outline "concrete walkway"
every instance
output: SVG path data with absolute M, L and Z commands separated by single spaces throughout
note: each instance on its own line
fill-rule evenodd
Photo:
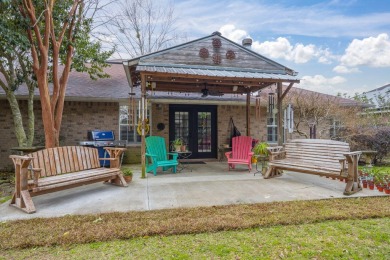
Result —
M 366 189 L 351 196 L 344 196 L 343 191 L 346 183 L 309 174 L 287 173 L 280 177 L 266 180 L 259 174 L 254 175 L 255 169 L 250 173 L 243 166 L 233 171 L 227 171 L 227 162 L 209 162 L 205 164 L 190 164 L 192 172 L 186 169 L 179 173 L 174 174 L 169 171 L 159 173 L 155 176 L 149 173 L 146 179 L 141 179 L 139 166 L 135 168 L 133 180 L 127 188 L 99 183 L 34 197 L 33 199 L 37 212 L 33 214 L 29 214 L 10 206 L 6 203 L 0 205 L 0 221 L 20 219 L 54 217 L 79 214 L 94 214 L 119 211 L 118 212 L 151 210 L 171 208 L 221 205 L 270 202 L 275 201 L 307 200 L 364 196 L 378 196 L 384 194 L 379 192 Z

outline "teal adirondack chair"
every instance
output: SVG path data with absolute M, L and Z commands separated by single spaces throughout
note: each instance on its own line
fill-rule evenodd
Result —
M 176 174 L 176 170 L 178 163 L 178 159 L 177 161 L 178 153 L 167 153 L 164 137 L 154 136 L 150 136 L 145 139 L 146 141 L 146 172 L 153 171 L 153 174 L 156 175 L 158 167 L 162 167 L 164 172 L 165 171 L 172 167 L 172 172 Z M 173 159 L 169 159 L 169 155 L 171 155 Z

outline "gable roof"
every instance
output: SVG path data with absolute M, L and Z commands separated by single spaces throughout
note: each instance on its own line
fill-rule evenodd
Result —
M 198 79 L 203 82 L 212 79 L 208 83 L 213 83 L 214 79 L 227 80 L 241 82 L 246 81 L 244 85 L 261 88 L 267 85 L 271 82 L 300 82 L 296 77 L 297 72 L 257 53 L 222 36 L 218 31 L 208 36 L 169 48 L 125 61 L 123 64 L 128 67 L 129 82 L 131 86 L 136 86 L 140 84 L 140 73 L 144 72 L 149 75 L 154 74 L 166 77 L 189 77 Z M 187 86 L 190 91 L 192 86 Z
M 381 108 L 383 109 L 384 107 L 389 108 L 388 101 L 390 101 L 390 84 L 387 84 L 383 86 L 373 90 L 364 93 L 369 100 L 373 103 L 376 108 Z
M 152 53 L 135 58 L 128 61 L 129 64 L 136 63 L 145 66 L 164 66 L 168 65 L 172 67 L 183 68 L 198 68 L 216 70 L 223 68 L 224 70 L 237 71 L 273 73 L 294 75 L 296 73 L 291 69 L 284 66 L 255 52 L 224 37 L 219 32 L 215 32 L 208 36 Z M 219 55 L 220 62 L 216 61 Z

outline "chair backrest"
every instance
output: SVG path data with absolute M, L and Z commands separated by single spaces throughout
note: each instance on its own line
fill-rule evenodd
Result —
M 150 136 L 145 139 L 146 143 L 146 147 L 147 153 L 158 156 L 157 157 L 157 161 L 162 161 L 167 160 L 167 153 L 165 141 L 166 140 L 162 137 L 158 136 Z
M 100 168 L 98 149 L 92 147 L 74 146 L 65 146 L 63 147 L 59 147 L 44 149 L 27 155 L 34 158 L 31 162 L 31 167 L 41 169 L 41 177 L 52 176 L 57 175 L 63 173 L 67 173 L 80 171 L 89 169 Z
M 247 159 L 252 149 L 252 138 L 248 136 L 238 136 L 232 138 L 232 158 L 235 159 Z
M 344 142 L 330 140 L 318 139 L 294 139 L 289 141 L 285 144 L 286 158 L 289 159 L 302 161 L 322 163 L 329 166 L 340 167 L 339 160 L 344 158 L 343 154 L 349 152 L 350 150 L 349 144 Z

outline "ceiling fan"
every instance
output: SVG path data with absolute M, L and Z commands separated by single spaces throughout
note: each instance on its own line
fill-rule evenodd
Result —
M 201 97 L 206 97 L 210 95 L 211 96 L 223 96 L 224 94 L 222 92 L 213 90 L 209 90 L 207 87 L 207 86 L 206 82 L 204 87 L 201 91 L 202 95 Z

